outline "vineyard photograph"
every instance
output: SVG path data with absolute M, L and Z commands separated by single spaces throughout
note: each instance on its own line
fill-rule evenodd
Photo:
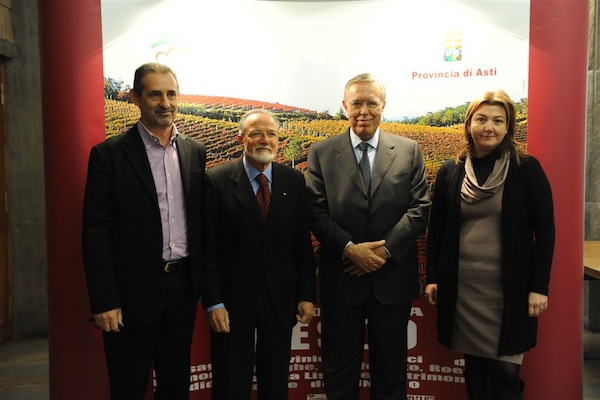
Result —
M 267 109 L 276 114 L 281 123 L 279 150 L 274 161 L 296 168 L 303 173 L 307 172 L 307 158 L 310 145 L 327 137 L 344 133 L 350 125 L 341 109 L 335 116 L 299 107 L 261 101 L 226 97 L 180 94 L 179 99 L 179 112 L 175 123 L 179 132 L 202 142 L 207 148 L 207 168 L 242 157 L 242 148 L 237 139 L 239 118 L 248 110 L 255 108 Z M 427 180 L 431 188 L 440 167 L 446 160 L 454 157 L 464 140 L 463 123 L 468 103 L 454 107 L 448 107 L 443 110 L 428 113 L 422 117 L 406 118 L 402 121 L 382 121 L 380 129 L 389 133 L 410 138 L 418 142 L 425 162 Z M 125 132 L 139 120 L 139 108 L 128 100 L 127 93 L 128 87 L 122 87 L 122 83 L 105 78 L 105 120 L 107 137 L 117 135 Z M 527 99 L 522 99 L 517 104 L 517 120 L 516 137 L 520 146 L 525 148 L 527 132 Z M 421 287 L 424 288 L 426 241 L 424 234 L 418 240 Z M 317 252 L 318 244 L 313 235 L 313 247 Z
M 202 142 L 207 148 L 207 168 L 239 158 L 242 149 L 237 140 L 239 118 L 248 110 L 254 108 L 262 108 L 274 112 L 281 122 L 280 147 L 275 161 L 294 167 L 302 172 L 306 172 L 306 161 L 310 145 L 327 137 L 345 132 L 350 127 L 342 109 L 334 116 L 300 107 L 254 100 L 226 97 L 180 94 L 179 99 L 179 111 L 176 123 L 179 132 Z M 458 149 L 463 143 L 463 121 L 468 103 L 419 116 L 399 121 L 382 121 L 380 128 L 389 133 L 410 138 L 418 142 L 426 164 L 428 182 L 432 183 L 439 168 L 444 161 L 453 157 Z M 129 101 L 126 90 L 110 78 L 105 78 L 105 129 L 107 137 L 123 133 L 139 120 L 139 108 Z M 517 124 L 516 139 L 525 148 L 527 132 L 527 99 L 521 99 L 517 104 Z

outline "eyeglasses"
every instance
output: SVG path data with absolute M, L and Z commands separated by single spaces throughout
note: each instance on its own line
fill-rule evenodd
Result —
M 275 131 L 267 131 L 265 132 L 257 130 L 254 130 L 247 133 L 247 136 L 251 139 L 255 140 L 260 138 L 265 137 L 269 140 L 277 139 L 278 135 L 279 134 Z
M 382 103 L 378 101 L 374 100 L 370 100 L 366 101 L 354 101 L 350 103 L 351 108 L 357 110 L 362 108 L 366 104 L 367 108 L 370 109 L 376 109 L 382 105 Z

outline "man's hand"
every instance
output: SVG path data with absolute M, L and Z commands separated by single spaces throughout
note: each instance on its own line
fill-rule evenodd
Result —
M 345 271 L 346 272 L 352 275 L 359 276 L 379 270 L 384 265 L 388 258 L 388 254 L 384 247 L 385 240 L 379 240 L 381 241 L 369 242 L 365 242 L 356 244 L 352 244 L 346 247 L 344 254 L 350 262 Z
M 100 327 L 103 331 L 108 332 L 112 331 L 115 332 L 120 332 L 120 330 L 123 326 L 122 314 L 121 308 L 110 310 L 105 312 L 93 315 L 96 325 Z
M 437 285 L 435 282 L 434 284 L 430 284 L 426 285 L 425 293 L 430 304 L 435 306 L 436 304 L 437 306 Z
M 297 316 L 297 321 L 303 324 L 308 324 L 315 315 L 315 308 L 314 303 L 306 301 L 299 301 L 297 309 L 298 311 Z
M 208 313 L 208 321 L 210 326 L 215 332 L 220 333 L 230 333 L 230 321 L 228 312 L 225 307 L 223 307 L 214 310 Z

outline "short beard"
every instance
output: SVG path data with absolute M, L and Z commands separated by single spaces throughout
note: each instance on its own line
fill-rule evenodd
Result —
M 247 154 L 248 158 L 258 163 L 265 165 L 270 163 L 274 160 L 275 156 L 276 155 L 272 152 L 262 151 L 259 153 Z

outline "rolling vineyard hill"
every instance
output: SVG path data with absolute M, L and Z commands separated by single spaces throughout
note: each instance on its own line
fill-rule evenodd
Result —
M 176 122 L 179 131 L 204 143 L 207 148 L 207 166 L 212 166 L 241 157 L 241 148 L 237 141 L 237 122 L 242 113 L 248 109 L 260 107 L 269 109 L 278 115 L 282 122 L 282 128 L 280 136 L 280 148 L 276 160 L 285 164 L 292 165 L 302 171 L 306 171 L 306 161 L 309 145 L 330 136 L 342 133 L 348 128 L 348 121 L 337 119 L 305 109 L 273 103 L 209 96 L 180 95 L 180 110 Z M 407 137 L 415 140 L 419 143 L 427 168 L 427 178 L 431 183 L 442 162 L 452 157 L 463 141 L 461 126 L 443 127 L 435 127 L 394 122 L 382 122 L 381 128 L 390 133 Z M 105 99 L 106 136 L 110 137 L 126 131 L 139 120 L 139 110 L 134 104 L 123 101 Z M 286 159 L 284 151 L 291 139 L 300 143 L 301 151 L 294 161 Z

